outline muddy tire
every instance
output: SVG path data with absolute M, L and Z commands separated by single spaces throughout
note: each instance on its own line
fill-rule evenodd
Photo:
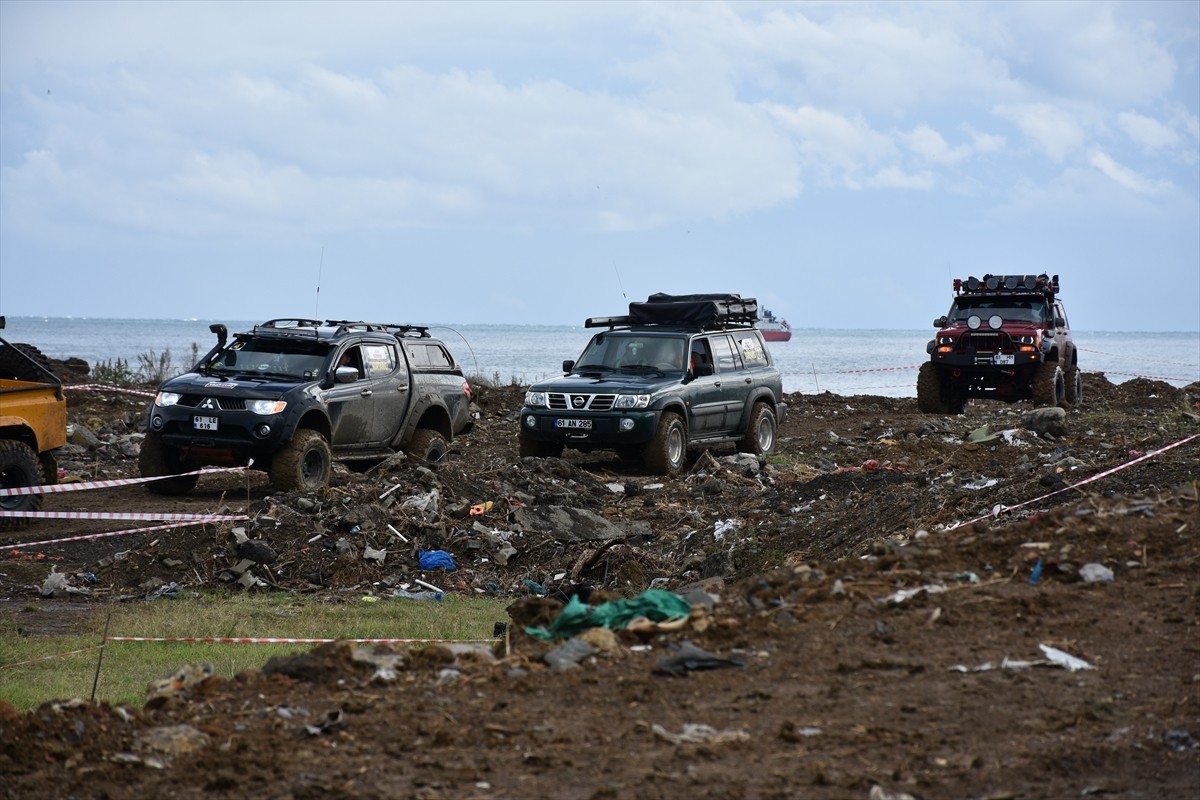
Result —
M 11 440 L 0 440 L 0 488 L 16 488 L 41 485 L 46 481 L 36 452 L 29 446 L 22 442 Z M 0 498 L 0 509 L 7 511 L 38 511 L 42 504 L 42 495 L 21 495 Z M 18 530 L 26 527 L 33 521 L 29 518 L 13 517 L 0 517 L 0 530 Z
M 1066 385 L 1064 374 L 1058 363 L 1054 362 L 1045 362 L 1037 366 L 1032 383 L 1032 400 L 1038 407 L 1061 406 L 1065 405 Z
M 561 443 L 553 442 L 543 442 L 528 440 L 524 438 L 519 438 L 519 455 L 523 457 L 546 458 L 561 458 L 564 448 Z
M 176 449 L 162 442 L 158 436 L 148 434 L 142 441 L 138 457 L 139 471 L 142 477 L 174 476 L 185 470 Z M 150 493 L 169 496 L 183 495 L 195 487 L 199 476 L 191 475 L 174 477 L 148 482 L 144 485 Z
M 752 407 L 749 426 L 737 446 L 738 452 L 749 453 L 764 457 L 771 455 L 775 448 L 777 431 L 777 424 L 775 414 L 768 404 L 764 402 L 756 402 Z
M 1076 366 L 1072 366 L 1066 370 L 1064 377 L 1065 381 L 1065 399 L 1067 404 L 1074 405 L 1080 405 L 1083 401 L 1083 390 L 1082 371 Z
M 661 417 L 653 439 L 643 450 L 643 461 L 648 471 L 654 474 L 665 475 L 675 475 L 682 471 L 687 457 L 687 433 L 685 424 L 678 414 L 671 412 L 664 412 Z
M 18 380 L 45 383 L 53 380 L 54 373 L 50 370 L 49 361 L 39 349 L 32 345 L 21 343 L 11 343 L 6 346 L 0 344 L 0 379 Z
M 298 429 L 284 448 L 277 453 L 272 460 L 270 475 L 271 485 L 278 491 L 317 491 L 327 486 L 332 472 L 332 455 L 330 445 L 323 435 L 312 429 Z
M 962 414 L 965 410 L 965 398 L 948 398 L 945 388 L 945 383 L 941 372 L 932 362 L 926 362 L 920 366 L 917 385 L 917 396 L 918 410 L 923 413 L 936 414 Z
M 405 449 L 406 454 L 416 462 L 429 467 L 436 466 L 444 462 L 448 454 L 449 448 L 447 441 L 441 433 L 435 430 L 426 428 L 418 428 Z

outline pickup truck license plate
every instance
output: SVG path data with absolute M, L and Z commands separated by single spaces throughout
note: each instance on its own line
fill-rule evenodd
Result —
M 993 358 L 993 363 L 997 365 L 1011 365 L 1015 363 L 1015 358 L 1014 354 L 1010 354 L 996 353 Z
M 214 431 L 218 429 L 218 418 L 210 416 L 195 416 L 193 419 L 193 428 L 197 430 Z
M 554 423 L 556 428 L 573 429 L 592 429 L 592 419 L 555 419 Z

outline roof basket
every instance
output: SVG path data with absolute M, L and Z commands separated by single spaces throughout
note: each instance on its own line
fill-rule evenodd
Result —
M 339 336 L 354 330 L 366 332 L 386 332 L 398 337 L 421 338 L 429 338 L 428 327 L 408 324 L 380 323 L 369 323 L 361 321 L 339 320 L 328 320 L 325 325 L 337 328 L 335 335 Z
M 673 295 L 657 293 L 650 296 L 643 302 L 630 302 L 628 315 L 590 318 L 585 321 L 585 327 L 614 327 L 620 325 L 664 325 L 709 328 L 730 325 L 751 326 L 758 320 L 758 304 L 755 298 L 743 298 L 737 294 L 707 294 Z
M 954 289 L 957 294 L 965 292 L 971 294 L 1030 292 L 1044 293 L 1052 298 L 1059 290 L 1059 275 L 1051 277 L 1044 273 L 1040 275 L 999 275 L 985 274 L 982 279 L 972 276 L 964 280 L 954 279 Z

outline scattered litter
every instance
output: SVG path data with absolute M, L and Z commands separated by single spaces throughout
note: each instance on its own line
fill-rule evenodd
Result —
M 1040 644 L 1039 647 L 1046 656 L 1044 660 L 1031 661 L 1012 659 L 1006 657 L 998 663 L 986 662 L 974 667 L 969 667 L 962 664 L 949 667 L 950 672 L 970 673 L 1009 669 L 1027 669 L 1038 666 L 1060 667 L 1072 672 L 1096 669 L 1093 665 L 1048 645 Z
M 1039 644 L 1039 647 L 1046 656 L 1049 662 L 1057 666 L 1061 666 L 1071 672 L 1096 669 L 1093 665 L 1083 660 L 1048 645 L 1043 644 Z
M 999 478 L 981 477 L 978 479 L 964 483 L 962 488 L 970 490 L 979 490 L 992 487 L 999 483 Z
M 1113 571 L 1104 565 L 1099 563 L 1091 562 L 1080 567 L 1078 574 L 1085 583 L 1106 582 L 1112 582 L 1115 578 Z
M 657 723 L 651 725 L 652 732 L 658 737 L 673 744 L 719 744 L 749 740 L 750 736 L 746 731 L 738 729 L 719 730 L 706 724 L 694 723 L 685 723 L 679 733 L 672 733 Z
M 1031 571 L 1029 582 L 1032 585 L 1036 585 L 1040 580 L 1043 570 L 1043 559 L 1038 558 Z
M 448 571 L 453 571 L 457 569 L 455 562 L 451 554 L 444 550 L 422 550 L 418 550 L 418 558 L 419 568 L 423 570 L 444 569 Z
M 726 519 L 715 522 L 713 537 L 718 541 L 723 541 L 725 534 L 740 527 L 740 523 L 733 519 Z
M 939 584 L 928 584 L 923 586 L 900 590 L 890 595 L 883 597 L 877 599 L 877 602 L 889 605 L 898 605 L 924 593 L 932 594 L 941 593 L 946 591 L 946 586 Z
M 558 647 L 548 652 L 543 656 L 543 660 L 550 666 L 553 671 L 560 671 L 569 669 L 578 668 L 578 663 L 595 652 L 592 646 L 585 641 L 579 638 L 572 637 Z
M 442 592 L 429 591 L 413 592 L 401 589 L 397 589 L 392 592 L 392 597 L 405 599 L 443 601 L 444 596 Z
M 673 654 L 659 657 L 654 670 L 656 673 L 677 676 L 682 676 L 691 671 L 705 670 L 734 667 L 740 668 L 745 666 L 745 662 L 739 659 L 725 659 L 710 653 L 695 645 L 689 639 L 667 645 Z

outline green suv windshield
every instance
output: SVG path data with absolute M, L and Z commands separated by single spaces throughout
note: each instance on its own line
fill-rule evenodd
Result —
M 623 370 L 633 372 L 647 370 L 670 371 L 681 371 L 685 369 L 686 336 L 645 335 L 618 333 L 606 333 L 595 336 L 585 348 L 577 362 L 576 371 L 601 370 Z

